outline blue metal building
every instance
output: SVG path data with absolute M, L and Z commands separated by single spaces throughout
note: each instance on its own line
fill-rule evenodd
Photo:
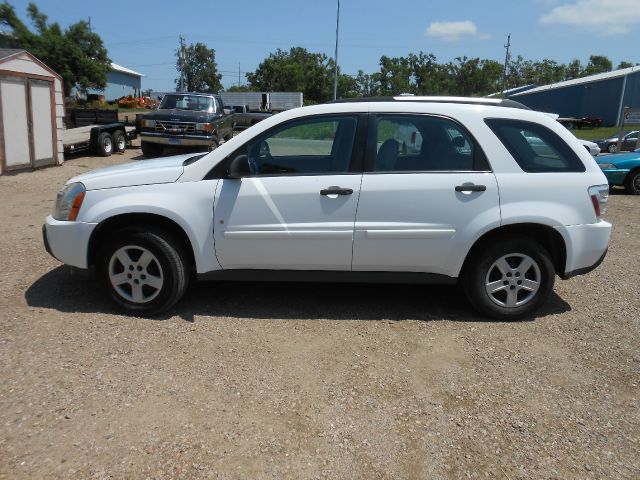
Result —
M 602 117 L 604 126 L 615 126 L 620 124 L 624 107 L 640 108 L 640 66 L 632 67 L 539 87 L 510 95 L 510 98 L 526 105 L 535 110 L 559 114 L 562 117 Z
M 128 95 L 137 96 L 141 96 L 141 80 L 144 75 L 119 65 L 111 63 L 111 71 L 107 73 L 107 84 L 104 90 L 89 89 L 87 93 L 91 94 L 104 95 L 106 101 L 112 101 Z M 75 95 L 75 88 L 71 93 Z

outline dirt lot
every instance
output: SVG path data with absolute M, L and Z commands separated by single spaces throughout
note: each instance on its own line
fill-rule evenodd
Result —
M 537 318 L 517 323 L 484 322 L 475 316 L 456 288 L 303 284 L 201 283 L 192 288 L 171 316 L 156 321 L 121 316 L 90 277 L 71 272 L 44 252 L 40 227 L 63 180 L 90 168 L 122 162 L 139 155 L 139 149 L 106 159 L 76 158 L 59 167 L 0 178 L 0 311 L 0 478 L 365 478 L 640 478 L 640 267 L 640 198 L 612 194 L 608 216 L 615 226 L 610 252 L 602 266 L 592 274 L 556 284 L 556 295 Z

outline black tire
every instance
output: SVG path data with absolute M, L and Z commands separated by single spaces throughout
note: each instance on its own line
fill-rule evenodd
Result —
M 121 307 L 133 314 L 150 317 L 163 313 L 176 304 L 183 296 L 188 286 L 189 276 L 187 257 L 173 237 L 165 231 L 149 228 L 144 230 L 121 230 L 114 232 L 99 250 L 96 265 L 99 277 L 103 281 L 113 300 Z
M 633 195 L 640 195 L 640 169 L 637 169 L 630 172 L 626 177 L 624 183 L 625 188 L 627 193 Z
M 608 153 L 616 153 L 617 151 L 617 144 L 615 143 L 611 143 L 613 144 L 609 144 L 606 149 Z
M 141 147 L 143 154 L 146 158 L 155 158 L 161 156 L 163 152 L 163 146 L 160 144 L 149 142 L 141 141 Z
M 112 137 L 108 132 L 103 132 L 99 134 L 97 139 L 97 143 L 96 147 L 97 151 L 100 156 L 107 157 L 112 154 L 114 149 L 114 145 Z
M 123 153 L 126 149 L 126 137 L 125 133 L 121 130 L 116 130 L 112 135 L 113 146 L 113 150 L 118 153 Z
M 514 235 L 501 240 L 488 243 L 479 248 L 466 266 L 462 281 L 467 298 L 475 309 L 484 316 L 504 321 L 517 320 L 532 314 L 547 300 L 553 289 L 555 277 L 555 269 L 548 252 L 538 243 L 524 236 Z M 511 269 L 504 274 L 496 264 L 503 259 Z M 521 286 L 524 281 L 533 285 L 537 284 L 537 290 L 533 293 L 526 286 Z M 527 258 L 534 263 L 528 268 L 522 265 Z M 487 291 L 492 283 L 497 291 L 491 295 Z M 507 306 L 511 298 L 515 300 L 514 306 Z M 518 266 L 527 269 L 522 273 L 517 270 Z

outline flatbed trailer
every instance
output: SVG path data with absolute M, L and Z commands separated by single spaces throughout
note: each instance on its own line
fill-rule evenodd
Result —
M 115 152 L 123 152 L 133 139 L 137 138 L 137 128 L 133 126 L 127 126 L 120 122 L 101 125 L 90 125 L 63 130 L 63 139 L 64 153 L 67 154 L 90 150 L 95 152 L 102 156 L 109 156 Z

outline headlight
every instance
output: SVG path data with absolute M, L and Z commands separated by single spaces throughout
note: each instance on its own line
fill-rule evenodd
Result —
M 602 170 L 616 169 L 617 167 L 614 165 L 610 163 L 600 163 L 599 166 Z
M 147 120 L 143 119 L 142 122 L 143 127 L 148 128 L 155 128 L 156 126 L 156 121 L 154 120 Z
M 84 198 L 85 197 L 86 189 L 82 183 L 77 182 L 66 185 L 61 189 L 57 195 L 53 214 L 53 218 L 60 221 L 75 221 L 77 217 Z
M 211 123 L 196 123 L 196 130 L 198 131 L 202 131 L 209 132 L 213 131 L 213 124 Z

